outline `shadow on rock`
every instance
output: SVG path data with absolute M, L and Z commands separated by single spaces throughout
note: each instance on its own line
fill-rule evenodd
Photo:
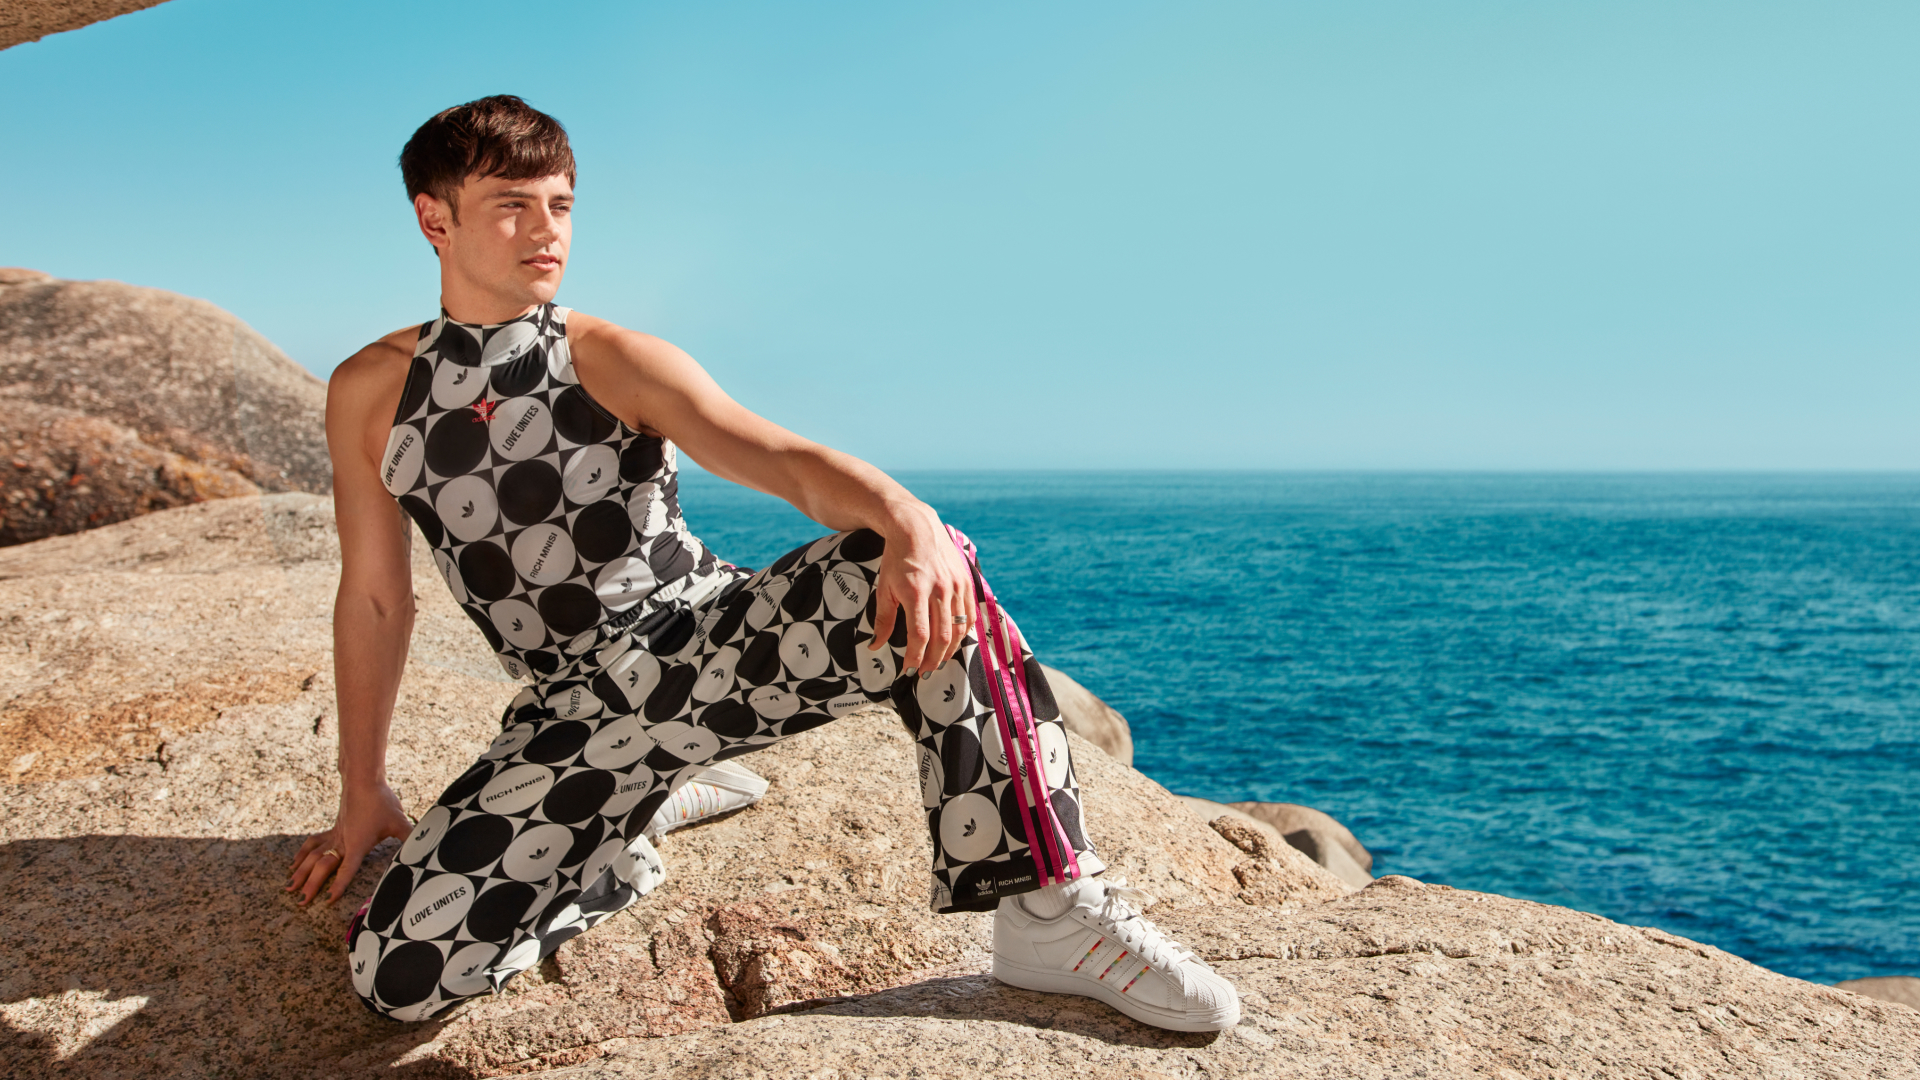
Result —
M 1084 997 L 1028 991 L 1005 985 L 987 974 L 931 979 L 867 995 L 836 999 L 813 1008 L 801 1007 L 792 1011 L 808 1016 L 913 1017 L 948 1020 L 990 1021 L 1040 1030 L 1066 1033 L 1114 1045 L 1161 1049 L 1177 1047 L 1198 1048 L 1212 1044 L 1221 1033 L 1185 1033 L 1168 1031 L 1137 1023 L 1103 1003 Z
M 339 906 L 301 910 L 282 890 L 284 870 L 302 838 L 290 835 L 237 840 L 91 835 L 60 839 L 21 840 L 0 847 L 0 906 L 8 913 L 0 937 L 0 1052 L 12 1076 L 346 1075 L 473 1077 L 481 1074 L 442 1060 L 400 1060 L 436 1035 L 439 1024 L 405 1027 L 367 1012 L 350 989 L 340 928 L 386 859 L 376 853 Z

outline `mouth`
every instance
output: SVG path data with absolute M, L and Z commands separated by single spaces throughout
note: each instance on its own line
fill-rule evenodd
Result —
M 561 264 L 559 259 L 553 255 L 539 254 L 524 260 L 523 264 L 544 272 L 558 269 Z

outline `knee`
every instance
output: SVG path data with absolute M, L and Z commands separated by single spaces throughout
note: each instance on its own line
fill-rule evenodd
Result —
M 861 528 L 846 533 L 840 541 L 837 554 L 844 560 L 856 563 L 869 563 L 880 558 L 885 549 L 885 538 L 871 529 Z
M 348 947 L 349 974 L 354 993 L 371 1012 L 399 1021 L 425 1021 L 461 1000 L 494 990 L 493 976 L 503 947 L 499 943 L 449 940 L 409 940 L 395 926 L 379 931 L 356 920 Z
M 437 949 L 428 943 L 397 941 L 386 935 L 362 926 L 351 938 L 348 959 L 351 982 L 356 995 L 371 1012 L 396 1020 L 411 1021 L 423 1019 L 430 1010 L 421 1007 L 434 1002 L 441 966 Z M 433 958 L 423 955 L 428 950 L 435 952 Z

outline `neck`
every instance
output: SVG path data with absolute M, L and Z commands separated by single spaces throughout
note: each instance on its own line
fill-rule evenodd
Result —
M 440 304 L 447 317 L 457 322 L 478 325 L 489 325 L 507 322 L 538 310 L 545 302 L 529 296 L 526 291 L 514 289 L 515 295 L 505 296 L 450 271 L 443 257 L 441 280 Z

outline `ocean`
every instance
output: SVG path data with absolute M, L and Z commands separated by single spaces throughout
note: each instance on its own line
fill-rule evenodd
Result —
M 1374 854 L 1376 871 L 1577 908 L 1701 940 L 1783 973 L 1819 982 L 1920 971 L 1920 578 L 1920 475 L 1431 475 L 1236 473 L 901 473 L 899 479 L 977 541 L 984 571 L 1043 661 L 1068 672 L 1130 719 L 1139 769 L 1174 791 L 1224 801 L 1255 799 L 1313 805 L 1344 821 Z M 754 567 L 825 531 L 778 501 L 689 470 L 680 496 L 690 527 L 724 558 Z

